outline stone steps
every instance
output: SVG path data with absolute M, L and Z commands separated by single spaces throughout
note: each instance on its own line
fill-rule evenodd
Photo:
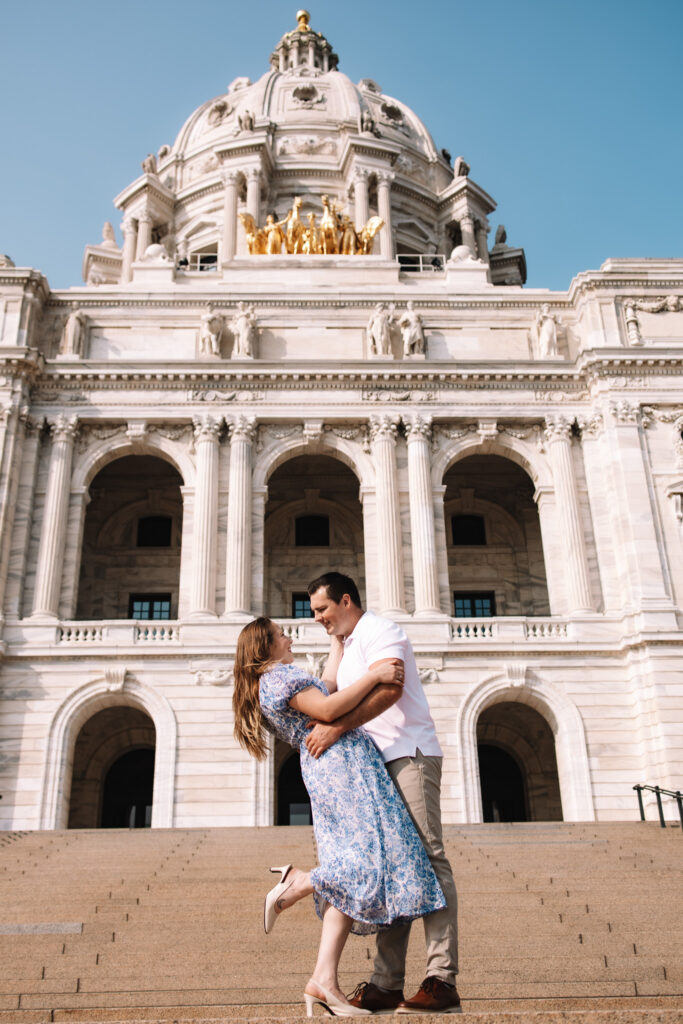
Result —
M 0 837 L 0 1024 L 44 1024 L 48 1021 L 123 1021 L 166 1022 L 303 1019 L 302 991 L 314 960 L 320 928 L 308 901 L 292 908 L 270 937 L 262 935 L 261 901 L 272 880 L 268 864 L 293 861 L 304 866 L 315 863 L 312 830 L 305 828 L 30 833 Z M 464 1010 L 478 1022 L 551 1024 L 555 1020 L 661 1022 L 683 1021 L 683 925 L 683 897 L 680 883 L 683 843 L 680 831 L 642 824 L 554 825 L 449 827 L 445 838 L 459 885 L 462 970 L 459 981 Z M 351 937 L 343 961 L 343 983 L 347 991 L 369 975 L 372 938 Z M 423 938 L 418 924 L 410 940 L 407 989 L 416 989 L 424 973 Z

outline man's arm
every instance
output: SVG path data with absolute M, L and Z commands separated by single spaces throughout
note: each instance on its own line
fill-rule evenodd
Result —
M 332 723 L 327 724 L 312 722 L 308 725 L 311 730 L 305 744 L 309 752 L 316 759 L 339 739 L 343 733 L 359 727 L 378 716 L 398 701 L 402 692 L 401 687 L 390 684 L 379 684 L 353 709 Z
M 329 693 L 337 692 L 337 671 L 344 652 L 342 638 L 338 636 L 334 636 L 331 642 L 330 649 L 327 660 L 325 664 L 321 678 L 326 685 Z

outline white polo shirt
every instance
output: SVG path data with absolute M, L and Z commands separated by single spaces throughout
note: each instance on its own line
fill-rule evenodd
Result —
M 405 667 L 405 680 L 401 696 L 396 703 L 363 726 L 378 748 L 385 762 L 407 756 L 414 756 L 417 748 L 426 756 L 443 756 L 417 669 L 411 644 L 403 630 L 391 621 L 377 616 L 371 612 L 365 612 L 350 635 L 344 642 L 344 652 L 337 674 L 337 685 L 340 690 L 346 688 L 367 672 L 370 665 L 384 658 L 402 659 Z

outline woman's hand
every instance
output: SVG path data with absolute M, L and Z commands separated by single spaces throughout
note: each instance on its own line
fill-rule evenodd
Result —
M 370 667 L 370 671 L 376 676 L 376 683 L 383 683 L 401 686 L 404 686 L 405 677 L 404 662 L 399 659 L 388 659 Z

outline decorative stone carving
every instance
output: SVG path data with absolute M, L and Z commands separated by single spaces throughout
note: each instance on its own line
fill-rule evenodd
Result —
M 243 302 L 239 302 L 235 313 L 229 325 L 234 338 L 234 344 L 231 358 L 253 358 L 255 343 L 258 334 L 255 314 L 253 305 L 247 305 Z
M 322 440 L 323 434 L 323 422 L 319 419 L 314 421 L 306 421 L 303 426 L 303 437 L 307 444 L 317 444 Z
M 146 441 L 148 433 L 148 425 L 146 421 L 132 421 L 128 423 L 125 433 L 128 439 L 133 443 L 142 443 Z
M 403 345 L 403 356 L 425 355 L 425 339 L 422 320 L 419 314 L 414 309 L 413 301 L 408 301 L 405 312 L 398 318 L 398 324 L 401 330 Z
M 278 155 L 303 154 L 334 155 L 337 151 L 337 142 L 332 136 L 286 136 L 280 140 L 277 150 Z
M 228 94 L 231 95 L 247 88 L 252 84 L 251 80 L 247 77 L 244 76 L 238 77 L 233 80 L 228 87 Z
M 537 314 L 535 324 L 539 355 L 544 358 L 557 356 L 558 352 L 557 340 L 558 338 L 558 321 L 556 317 L 550 310 L 549 304 L 545 303 Z
M 141 163 L 143 173 L 155 175 L 157 174 L 157 167 L 156 156 L 153 154 L 148 154 Z
M 387 413 L 371 415 L 369 423 L 370 438 L 373 443 L 379 439 L 390 439 L 395 441 L 397 437 L 398 427 L 401 421 L 400 417 L 396 415 Z
M 54 442 L 66 442 L 73 443 L 77 436 L 79 428 L 79 421 L 77 415 L 69 416 L 60 413 L 54 421 L 49 422 L 50 431 Z
M 482 419 L 477 422 L 476 431 L 482 444 L 496 439 L 500 431 L 497 421 L 493 419 Z
M 142 262 L 148 263 L 167 264 L 171 262 L 168 252 L 165 246 L 159 243 L 154 243 L 147 246 L 142 257 Z
M 327 100 L 325 93 L 320 91 L 311 82 L 297 86 L 292 93 L 292 98 L 294 106 L 305 109 L 315 109 L 316 106 L 320 106 L 325 104 Z
M 394 317 L 394 305 L 387 307 L 385 303 L 380 302 L 375 307 L 368 322 L 367 331 L 370 344 L 370 355 L 392 355 L 391 348 L 391 328 Z
M 362 133 L 369 133 L 376 137 L 381 137 L 381 133 L 369 109 L 368 108 L 364 108 L 361 113 L 360 124 L 360 129 Z
M 615 422 L 619 424 L 638 424 L 640 417 L 640 412 L 638 406 L 624 400 L 619 401 L 610 403 L 609 410 Z
M 604 419 L 601 413 L 595 413 L 591 412 L 590 414 L 582 414 L 577 417 L 577 426 L 582 435 L 592 437 L 596 437 L 601 433 L 604 428 Z
M 243 440 L 251 444 L 254 440 L 256 432 L 256 416 L 238 415 L 225 421 L 229 431 L 232 440 L 238 439 Z
M 628 341 L 633 346 L 638 346 L 642 344 L 642 336 L 640 331 L 640 327 L 634 303 L 628 302 L 625 306 L 625 318 Z
M 201 319 L 199 337 L 199 354 L 220 357 L 221 353 L 220 347 L 225 324 L 224 317 L 215 311 L 213 305 L 209 304 Z
M 210 670 L 194 670 L 192 674 L 194 678 L 195 685 L 204 686 L 208 685 L 215 686 L 231 686 L 234 682 L 234 668 L 232 665 L 227 667 Z
M 126 666 L 112 665 L 105 668 L 104 673 L 107 691 L 112 692 L 122 692 L 125 687 L 128 671 Z
M 470 166 L 462 156 L 458 156 L 455 161 L 454 168 L 454 177 L 467 177 L 470 172 Z M 498 240 L 496 236 L 496 241 Z
M 409 441 L 413 436 L 423 438 L 430 442 L 432 438 L 432 416 L 423 416 L 419 414 L 401 418 Z
M 529 669 L 527 665 L 523 663 L 509 663 L 504 666 L 506 680 L 509 685 L 515 688 L 520 688 L 528 684 L 528 679 Z
M 215 418 L 209 414 L 194 416 L 192 420 L 194 437 L 195 442 L 207 439 L 213 441 L 219 437 L 224 422 L 222 417 Z
M 81 357 L 84 351 L 88 319 L 83 310 L 76 308 L 68 316 L 62 333 L 59 350 L 60 354 Z
M 101 245 L 104 247 L 118 250 L 114 228 L 110 221 L 106 221 L 103 226 L 102 233 L 102 240 Z
M 0 268 L 5 269 L 14 268 L 15 264 L 9 256 L 5 254 L 0 254 Z
M 327 654 L 317 655 L 306 653 L 306 668 L 309 673 L 317 678 L 321 678 L 327 659 Z
M 570 440 L 572 432 L 572 421 L 566 417 L 561 415 L 551 415 L 546 418 L 546 424 L 544 434 L 546 442 L 558 439 Z
M 651 313 L 670 312 L 677 312 L 683 310 L 683 298 L 676 295 L 671 295 L 653 300 L 639 299 L 634 302 L 635 308 L 642 311 Z
M 420 680 L 423 685 L 438 683 L 440 679 L 439 673 L 432 667 L 426 667 L 422 668 L 418 666 L 418 673 Z
M 212 127 L 216 127 L 219 125 L 234 112 L 234 108 L 227 100 L 223 99 L 214 103 L 210 108 L 207 119 L 208 124 Z
M 248 110 L 244 110 L 238 117 L 237 119 L 240 131 L 247 132 L 253 132 L 255 124 L 254 120 L 254 116 L 252 112 Z

